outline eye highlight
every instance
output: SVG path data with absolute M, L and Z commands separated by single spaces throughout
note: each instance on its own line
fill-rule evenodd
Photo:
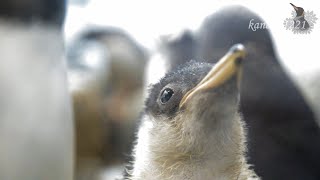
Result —
M 174 92 L 172 89 L 168 88 L 167 88 L 163 90 L 160 96 L 160 102 L 163 104 L 167 103 L 171 98 L 173 96 Z

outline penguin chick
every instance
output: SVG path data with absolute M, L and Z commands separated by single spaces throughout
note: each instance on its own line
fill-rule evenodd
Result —
M 250 170 L 245 157 L 246 146 L 245 145 L 245 133 L 244 124 L 238 113 L 239 95 L 238 89 L 241 71 L 241 61 L 245 52 L 242 45 L 236 45 L 214 66 L 208 63 L 202 63 L 191 61 L 184 66 L 172 72 L 165 75 L 157 84 L 153 85 L 145 104 L 146 105 L 138 135 L 137 143 L 133 151 L 134 160 L 132 169 L 127 171 L 129 175 L 124 179 L 141 180 L 163 180 L 167 179 L 176 180 L 199 180 L 226 179 L 230 180 L 259 179 L 254 172 Z

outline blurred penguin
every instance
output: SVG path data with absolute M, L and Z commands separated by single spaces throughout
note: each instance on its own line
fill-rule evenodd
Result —
M 70 99 L 67 89 L 66 68 L 63 60 L 64 50 L 63 40 L 61 30 L 65 14 L 65 0 L 1 0 L 0 5 L 0 57 L 1 61 L 0 80 L 1 86 L 0 107 L 0 180 L 37 180 L 44 179 L 48 180 L 67 179 L 73 179 L 73 128 L 72 113 Z
M 305 73 L 304 73 L 297 77 L 297 81 L 302 85 L 301 87 L 306 97 L 312 106 L 313 110 L 317 117 L 317 121 L 319 126 L 320 124 L 320 93 L 319 95 L 320 89 L 320 81 L 319 83 L 320 75 L 320 69 Z
M 156 51 L 147 63 L 146 67 L 145 78 L 144 82 L 145 86 L 144 91 L 145 89 L 144 97 L 147 97 L 148 93 L 147 90 L 149 86 L 156 83 L 168 72 L 173 70 L 180 65 L 185 63 L 186 61 L 197 58 L 196 57 L 197 43 L 193 33 L 189 30 L 185 30 L 175 34 L 166 35 L 161 37 L 159 43 L 158 41 L 158 46 Z
M 69 86 L 73 96 L 76 126 L 76 134 L 77 144 L 76 149 L 77 167 L 77 179 L 98 179 L 101 171 L 107 166 L 117 165 L 123 163 L 131 147 L 130 145 L 133 137 L 135 121 L 138 117 L 142 107 L 142 95 L 143 75 L 145 63 L 148 56 L 145 49 L 136 42 L 126 33 L 120 29 L 109 27 L 98 27 L 94 26 L 80 34 L 78 38 L 68 47 Z
M 320 178 L 320 131 L 313 113 L 297 87 L 282 67 L 276 55 L 271 37 L 267 29 L 260 29 L 256 31 L 252 31 L 248 26 L 252 19 L 260 24 L 265 22 L 259 16 L 244 7 L 238 6 L 233 6 L 221 10 L 210 16 L 205 20 L 197 35 L 199 42 L 199 56 L 216 62 L 229 46 L 235 43 L 243 43 L 246 47 L 248 51 L 247 61 L 243 62 L 243 82 L 241 92 L 241 103 L 240 108 L 249 130 L 248 137 L 249 163 L 254 165 L 255 172 L 263 179 L 270 179 L 274 180 L 287 179 L 295 180 L 302 179 L 314 180 Z

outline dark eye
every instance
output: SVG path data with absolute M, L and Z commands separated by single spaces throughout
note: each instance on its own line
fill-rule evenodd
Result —
M 172 96 L 173 96 L 174 92 L 172 89 L 168 88 L 167 88 L 163 90 L 161 94 L 160 99 L 161 103 L 165 104 L 166 103 L 169 101 Z

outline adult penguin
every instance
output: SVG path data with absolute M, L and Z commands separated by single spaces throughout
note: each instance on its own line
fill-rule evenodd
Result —
M 147 51 L 126 32 L 121 29 L 113 27 L 107 27 L 91 26 L 83 31 L 70 45 L 67 50 L 68 60 L 69 85 L 73 99 L 75 123 L 76 147 L 76 180 L 99 179 L 106 167 L 111 166 L 118 165 L 124 162 L 129 152 L 134 133 L 136 121 L 139 117 L 143 102 L 142 94 L 144 66 L 148 56 Z
M 243 80 L 241 92 L 241 103 L 240 108 L 244 118 L 248 126 L 248 151 L 249 163 L 253 164 L 255 172 L 263 179 L 270 180 L 287 179 L 296 180 L 301 179 L 314 180 L 320 178 L 320 132 L 313 113 L 309 107 L 295 84 L 281 66 L 277 57 L 269 31 L 266 29 L 260 29 L 253 31 L 249 27 L 249 23 L 253 21 L 260 24 L 265 22 L 260 17 L 245 7 L 239 6 L 232 6 L 223 9 L 206 18 L 198 32 L 197 37 L 199 45 L 199 56 L 205 59 L 209 59 L 215 62 L 232 44 L 239 43 L 244 44 L 248 52 L 247 60 L 243 64 Z
M 65 10 L 65 0 L 0 0 L 0 57 L 1 61 L 0 72 L 0 110 L 0 180 L 42 180 L 73 179 L 73 128 L 72 111 L 70 99 L 67 89 L 66 68 L 62 58 L 64 53 L 62 31 L 62 25 L 64 20 Z

